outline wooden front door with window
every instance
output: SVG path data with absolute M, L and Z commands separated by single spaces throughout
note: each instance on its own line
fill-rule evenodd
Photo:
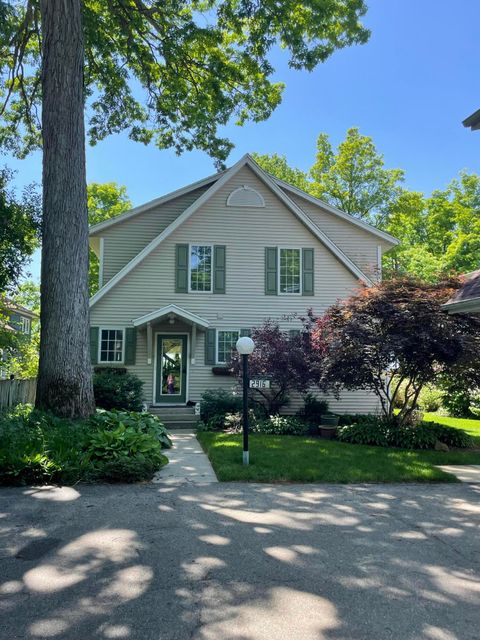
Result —
M 157 342 L 157 366 L 156 377 L 155 404 L 183 404 L 186 402 L 187 372 L 187 335 L 169 335 L 158 335 Z

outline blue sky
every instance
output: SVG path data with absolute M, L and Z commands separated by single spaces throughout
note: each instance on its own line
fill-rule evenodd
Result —
M 307 170 L 313 162 L 316 138 L 321 131 L 329 134 L 334 145 L 341 141 L 349 127 L 358 126 L 363 134 L 372 136 L 388 167 L 397 167 L 406 170 L 406 187 L 428 193 L 434 189 L 443 187 L 463 168 L 480 174 L 480 132 L 473 133 L 462 126 L 461 121 L 480 106 L 479 75 L 480 45 L 477 28 L 480 21 L 480 2 L 473 0 L 367 0 L 369 10 L 363 22 L 373 31 L 368 44 L 339 51 L 312 73 L 289 70 L 284 55 L 275 52 L 276 78 L 286 83 L 283 102 L 267 122 L 227 128 L 227 134 L 236 145 L 229 159 L 229 165 L 246 152 L 275 153 L 285 154 L 291 164 Z M 214 172 L 213 162 L 204 153 L 192 152 L 179 157 L 173 153 L 131 142 L 123 135 L 117 135 L 87 150 L 87 181 L 105 182 L 113 181 L 126 186 L 131 200 L 137 205 Z M 18 170 L 17 182 L 19 186 L 41 179 L 41 159 L 38 153 L 22 161 L 7 160 L 8 164 Z M 40 258 L 36 255 L 30 268 L 32 275 L 38 278 Z

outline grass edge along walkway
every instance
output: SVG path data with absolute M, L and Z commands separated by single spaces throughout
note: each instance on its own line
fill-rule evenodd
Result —
M 242 436 L 215 432 L 198 432 L 197 437 L 210 460 L 219 481 L 350 483 L 443 482 L 458 482 L 455 477 L 439 469 L 434 465 L 449 464 L 480 464 L 480 451 L 467 451 L 455 450 L 447 452 L 407 450 L 360 445 L 355 445 L 317 438 L 294 436 L 250 435 L 250 464 L 247 468 L 242 465 Z

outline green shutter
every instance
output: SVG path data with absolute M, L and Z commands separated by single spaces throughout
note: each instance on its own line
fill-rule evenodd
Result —
M 216 341 L 216 329 L 207 329 L 205 337 L 205 364 L 210 364 L 215 365 Z
M 189 249 L 188 244 L 176 244 L 175 263 L 175 289 L 176 293 L 188 293 L 188 271 Z
M 246 336 L 250 337 L 251 335 L 251 329 L 245 328 L 240 330 L 240 337 Z
M 300 335 L 300 330 L 298 329 L 290 329 L 289 332 L 289 337 L 292 338 Z
M 125 328 L 125 357 L 124 361 L 125 365 L 135 365 L 136 359 L 136 342 L 137 336 L 135 327 Z
M 223 245 L 216 245 L 214 248 L 213 271 L 213 294 L 225 294 L 226 286 L 226 247 Z
M 277 295 L 277 247 L 265 247 L 265 295 Z
M 302 295 L 308 296 L 314 295 L 314 249 L 310 248 L 304 248 L 302 251 Z
M 98 359 L 99 337 L 99 327 L 90 327 L 90 346 L 91 364 L 95 365 L 98 363 Z

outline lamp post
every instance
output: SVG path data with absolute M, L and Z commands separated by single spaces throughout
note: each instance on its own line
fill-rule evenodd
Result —
M 248 417 L 248 391 L 249 387 L 248 368 L 248 357 L 253 351 L 255 347 L 254 341 L 249 336 L 243 336 L 238 339 L 236 343 L 236 348 L 242 359 L 243 385 L 243 465 L 249 465 L 248 428 L 249 430 Z

